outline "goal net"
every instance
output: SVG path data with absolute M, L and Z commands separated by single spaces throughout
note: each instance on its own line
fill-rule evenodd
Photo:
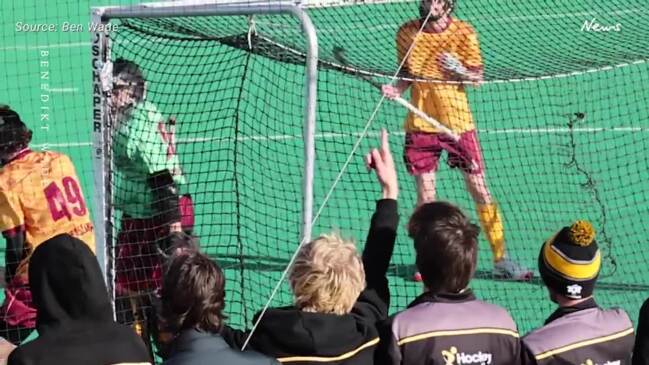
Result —
M 502 3 L 459 0 L 452 16 L 471 25 L 478 36 L 484 68 L 484 81 L 480 87 L 453 83 L 466 91 L 482 148 L 489 191 L 500 208 L 509 258 L 536 270 L 539 246 L 560 228 L 579 218 L 593 221 L 604 259 L 597 297 L 603 306 L 622 304 L 634 317 L 648 288 L 647 256 L 642 249 L 649 225 L 646 183 L 649 173 L 646 155 L 649 120 L 647 85 L 649 78 L 647 63 L 649 9 L 639 1 L 615 2 L 595 1 L 553 2 L 551 7 L 537 1 Z M 146 100 L 155 105 L 163 119 L 176 116 L 176 151 L 186 182 L 183 189 L 193 197 L 196 219 L 195 230 L 202 248 L 220 263 L 227 277 L 227 312 L 234 326 L 250 325 L 253 314 L 265 305 L 299 243 L 303 216 L 305 88 L 307 41 L 300 22 L 289 14 L 178 16 L 163 17 L 126 17 L 109 21 L 118 28 L 110 34 L 110 59 L 128 59 L 140 65 L 147 83 Z M 416 204 L 415 182 L 400 159 L 404 146 L 404 120 L 408 110 L 383 98 L 372 83 L 394 83 L 392 76 L 410 77 L 399 71 L 395 39 L 399 26 L 419 17 L 419 1 L 324 1 L 304 1 L 300 5 L 316 26 L 318 41 L 316 156 L 314 190 L 314 213 L 322 207 L 313 227 L 314 235 L 335 228 L 363 243 L 379 188 L 363 165 L 362 154 L 376 144 L 380 127 L 388 128 L 400 176 L 400 213 L 404 224 Z M 553 308 L 538 278 L 524 283 L 493 279 L 492 256 L 485 235 L 481 234 L 478 272 L 472 285 L 479 297 L 503 305 L 512 312 L 522 333 L 543 322 Z M 422 291 L 421 284 L 413 282 L 414 249 L 404 229 L 400 229 L 389 275 L 392 296 L 391 311 L 403 308 Z M 437 175 L 437 199 L 456 202 L 478 223 L 475 206 L 458 169 L 450 169 L 443 153 Z M 129 191 L 115 167 L 115 152 L 106 149 L 105 184 L 113 197 Z M 124 217 L 119 207 L 110 207 L 108 237 L 114 247 Z M 271 305 L 283 305 L 292 303 L 287 285 L 280 288 Z M 433 78 L 417 82 L 443 84 L 449 81 Z

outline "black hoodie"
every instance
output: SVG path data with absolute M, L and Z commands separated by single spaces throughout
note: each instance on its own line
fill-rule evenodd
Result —
M 29 279 L 34 305 L 37 310 L 37 320 L 36 327 L 39 335 L 37 339 L 20 346 L 10 355 L 8 365 L 21 364 L 37 365 L 57 364 L 74 365 L 103 365 L 123 363 L 147 363 L 151 361 L 142 340 L 129 327 L 120 325 L 114 322 L 107 290 L 96 258 L 85 243 L 69 235 L 59 235 L 48 240 L 38 246 L 32 256 L 29 271 Z
M 305 312 L 293 307 L 268 309 L 250 341 L 251 348 L 265 354 L 276 358 L 281 362 L 287 364 L 373 364 L 374 352 L 379 341 L 376 322 L 387 318 L 389 303 L 389 292 L 386 274 L 394 247 L 398 218 L 396 201 L 387 199 L 378 201 L 363 253 L 363 260 L 367 285 L 349 315 L 341 315 Z M 222 335 L 231 346 L 240 348 L 249 333 L 225 327 Z
M 637 324 L 637 330 L 634 347 L 632 365 L 649 365 L 649 299 L 647 299 L 641 307 L 639 317 Z

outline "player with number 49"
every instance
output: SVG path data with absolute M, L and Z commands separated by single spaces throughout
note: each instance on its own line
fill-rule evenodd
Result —
M 36 321 L 36 311 L 31 302 L 32 298 L 28 282 L 28 267 L 31 254 L 38 245 L 51 238 L 61 234 L 69 234 L 85 242 L 94 252 L 95 248 L 94 232 L 89 213 L 74 166 L 67 155 L 51 151 L 33 151 L 29 149 L 32 133 L 21 119 L 19 114 L 6 105 L 0 105 L 0 201 L 0 229 L 6 241 L 5 262 L 5 300 L 0 310 L 0 335 L 17 345 L 27 338 L 35 327 Z

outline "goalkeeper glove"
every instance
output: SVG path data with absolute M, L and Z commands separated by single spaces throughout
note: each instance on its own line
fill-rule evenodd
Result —
M 183 232 L 172 232 L 156 242 L 156 247 L 160 255 L 166 260 L 177 254 L 184 252 L 193 252 L 199 250 L 198 238 Z
M 154 201 L 152 207 L 159 220 L 168 224 L 169 224 L 181 221 L 181 216 L 179 208 L 179 201 L 178 188 L 169 170 L 165 169 L 149 175 L 147 179 L 147 183 L 152 193 Z
M 459 59 L 450 53 L 443 53 L 440 61 L 443 68 L 448 71 L 462 76 L 468 77 L 469 71 L 462 63 Z

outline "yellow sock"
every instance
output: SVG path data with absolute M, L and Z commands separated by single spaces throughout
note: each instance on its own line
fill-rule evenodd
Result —
M 133 312 L 134 321 L 132 325 L 134 330 L 138 336 L 143 337 L 144 335 L 144 328 L 142 322 L 142 320 L 140 314 L 140 308 L 138 308 L 138 301 L 135 297 L 131 296 L 130 295 L 129 299 L 131 306 L 132 314 Z
M 497 204 L 493 203 L 489 204 L 476 204 L 476 208 L 481 225 L 489 243 L 493 254 L 493 258 L 495 262 L 500 261 L 505 255 L 505 250 L 504 229 L 500 213 Z
M 142 325 L 140 321 L 139 320 L 133 324 L 133 327 L 136 334 L 141 337 L 144 335 L 144 330 Z

